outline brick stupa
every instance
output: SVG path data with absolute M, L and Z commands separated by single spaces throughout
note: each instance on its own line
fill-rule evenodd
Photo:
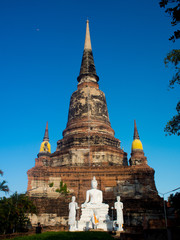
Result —
M 134 139 L 132 145 L 131 157 L 128 162 L 127 155 L 121 147 L 120 140 L 114 137 L 114 131 L 110 124 L 105 95 L 99 88 L 98 82 L 99 78 L 96 73 L 91 44 L 89 29 L 89 23 L 87 20 L 85 42 L 84 49 L 80 71 L 78 78 L 78 88 L 71 96 L 67 126 L 63 133 L 63 138 L 57 142 L 57 147 L 55 152 L 51 154 L 47 124 L 45 134 L 38 156 L 35 160 L 35 166 L 28 171 L 28 193 L 36 205 L 38 210 L 38 215 L 33 215 L 32 219 L 32 224 L 36 224 L 39 220 L 42 224 L 51 226 L 60 225 L 66 225 L 68 217 L 68 205 L 72 195 L 76 195 L 76 200 L 80 206 L 85 200 L 86 191 L 90 188 L 90 183 L 94 175 L 98 182 L 98 188 L 103 191 L 103 202 L 108 203 L 111 208 L 116 200 L 116 196 L 120 195 L 121 199 L 124 204 L 124 217 L 126 226 L 137 226 L 142 224 L 144 213 L 150 222 L 161 218 L 161 201 L 156 189 L 154 179 L 154 170 L 148 166 L 147 162 L 139 136 L 135 121 L 134 132 Z M 112 212 L 108 213 L 111 217 Z

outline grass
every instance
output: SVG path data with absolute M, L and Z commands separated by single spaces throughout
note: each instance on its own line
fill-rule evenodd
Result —
M 45 233 L 28 236 L 16 237 L 12 239 L 14 240 L 113 240 L 112 236 L 105 232 L 45 232 Z

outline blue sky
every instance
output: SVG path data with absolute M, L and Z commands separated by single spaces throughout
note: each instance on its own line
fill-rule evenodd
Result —
M 95 64 L 97 73 L 100 78 L 99 84 L 101 90 L 105 92 L 112 127 L 115 131 L 115 136 L 121 140 L 121 145 L 130 157 L 131 147 L 133 136 L 133 122 L 135 118 L 139 133 L 149 165 L 155 169 L 155 180 L 158 191 L 163 193 L 180 186 L 179 170 L 180 166 L 180 137 L 174 136 L 166 137 L 163 130 L 167 121 L 176 113 L 175 109 L 179 96 L 179 86 L 173 90 L 168 90 L 168 82 L 171 78 L 173 73 L 173 67 L 165 68 L 163 60 L 167 53 L 174 48 L 179 48 L 179 42 L 173 43 L 167 39 L 175 29 L 170 24 L 170 19 L 159 6 L 158 1 L 131 0 L 127 1 L 111 0 L 93 0 L 89 1 L 71 0 L 1 0 L 0 5 L 0 76 L 1 82 L 0 95 L 1 107 L 0 130 L 1 135 L 0 142 L 0 167 L 4 172 L 3 178 L 8 181 L 11 192 L 25 192 L 27 187 L 27 170 L 34 166 L 44 133 L 46 122 L 49 121 L 49 132 L 52 151 L 56 150 L 56 142 L 62 138 L 62 132 L 66 127 L 70 96 L 77 88 L 77 77 L 79 73 L 84 43 L 86 22 L 87 16 L 90 22 L 90 31 Z

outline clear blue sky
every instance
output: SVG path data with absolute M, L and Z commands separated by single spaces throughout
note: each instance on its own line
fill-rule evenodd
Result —
M 131 146 L 133 135 L 133 122 L 136 118 L 139 133 L 149 165 L 155 169 L 155 180 L 158 191 L 163 193 L 180 186 L 179 170 L 180 166 L 180 137 L 174 136 L 166 137 L 163 131 L 166 122 L 176 113 L 175 108 L 180 95 L 178 88 L 168 91 L 168 81 L 172 78 L 173 68 L 165 68 L 163 61 L 164 57 L 171 49 L 179 47 L 179 42 L 171 43 L 168 39 L 174 29 L 170 26 L 170 19 L 159 6 L 158 1 L 131 0 L 127 1 L 111 0 L 93 0 L 89 1 L 71 0 L 0 0 L 0 77 L 1 81 L 0 96 L 1 107 L 0 130 L 0 167 L 4 172 L 3 178 L 7 180 L 11 191 L 25 192 L 27 187 L 27 170 L 35 166 L 35 157 L 37 156 L 44 133 L 46 122 L 49 121 L 49 134 L 53 152 L 56 148 L 56 142 L 62 138 L 62 132 L 66 127 L 70 97 L 77 88 L 77 77 L 79 73 L 84 43 L 86 19 L 90 20 L 90 32 L 94 57 L 97 73 L 100 78 L 100 89 L 105 92 L 112 127 L 115 131 L 115 136 L 121 140 L 121 144 L 130 158 Z

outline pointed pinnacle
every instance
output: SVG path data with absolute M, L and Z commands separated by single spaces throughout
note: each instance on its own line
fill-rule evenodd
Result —
M 91 43 L 90 35 L 89 26 L 89 20 L 87 20 L 86 23 L 86 33 L 84 46 L 84 50 L 87 49 L 88 49 L 92 50 Z
M 48 122 L 47 122 L 44 136 L 43 141 L 49 141 L 48 127 Z
M 91 43 L 89 29 L 89 20 L 87 20 L 86 23 L 86 34 L 84 48 L 82 60 L 81 65 L 79 76 L 77 78 L 78 82 L 79 82 L 85 77 L 89 76 L 94 78 L 97 82 L 99 81 L 99 77 L 96 75 L 96 71 L 94 62 L 93 55 L 91 47 Z
M 136 120 L 134 120 L 134 134 L 133 139 L 140 139 L 139 136 L 137 129 L 136 122 Z

